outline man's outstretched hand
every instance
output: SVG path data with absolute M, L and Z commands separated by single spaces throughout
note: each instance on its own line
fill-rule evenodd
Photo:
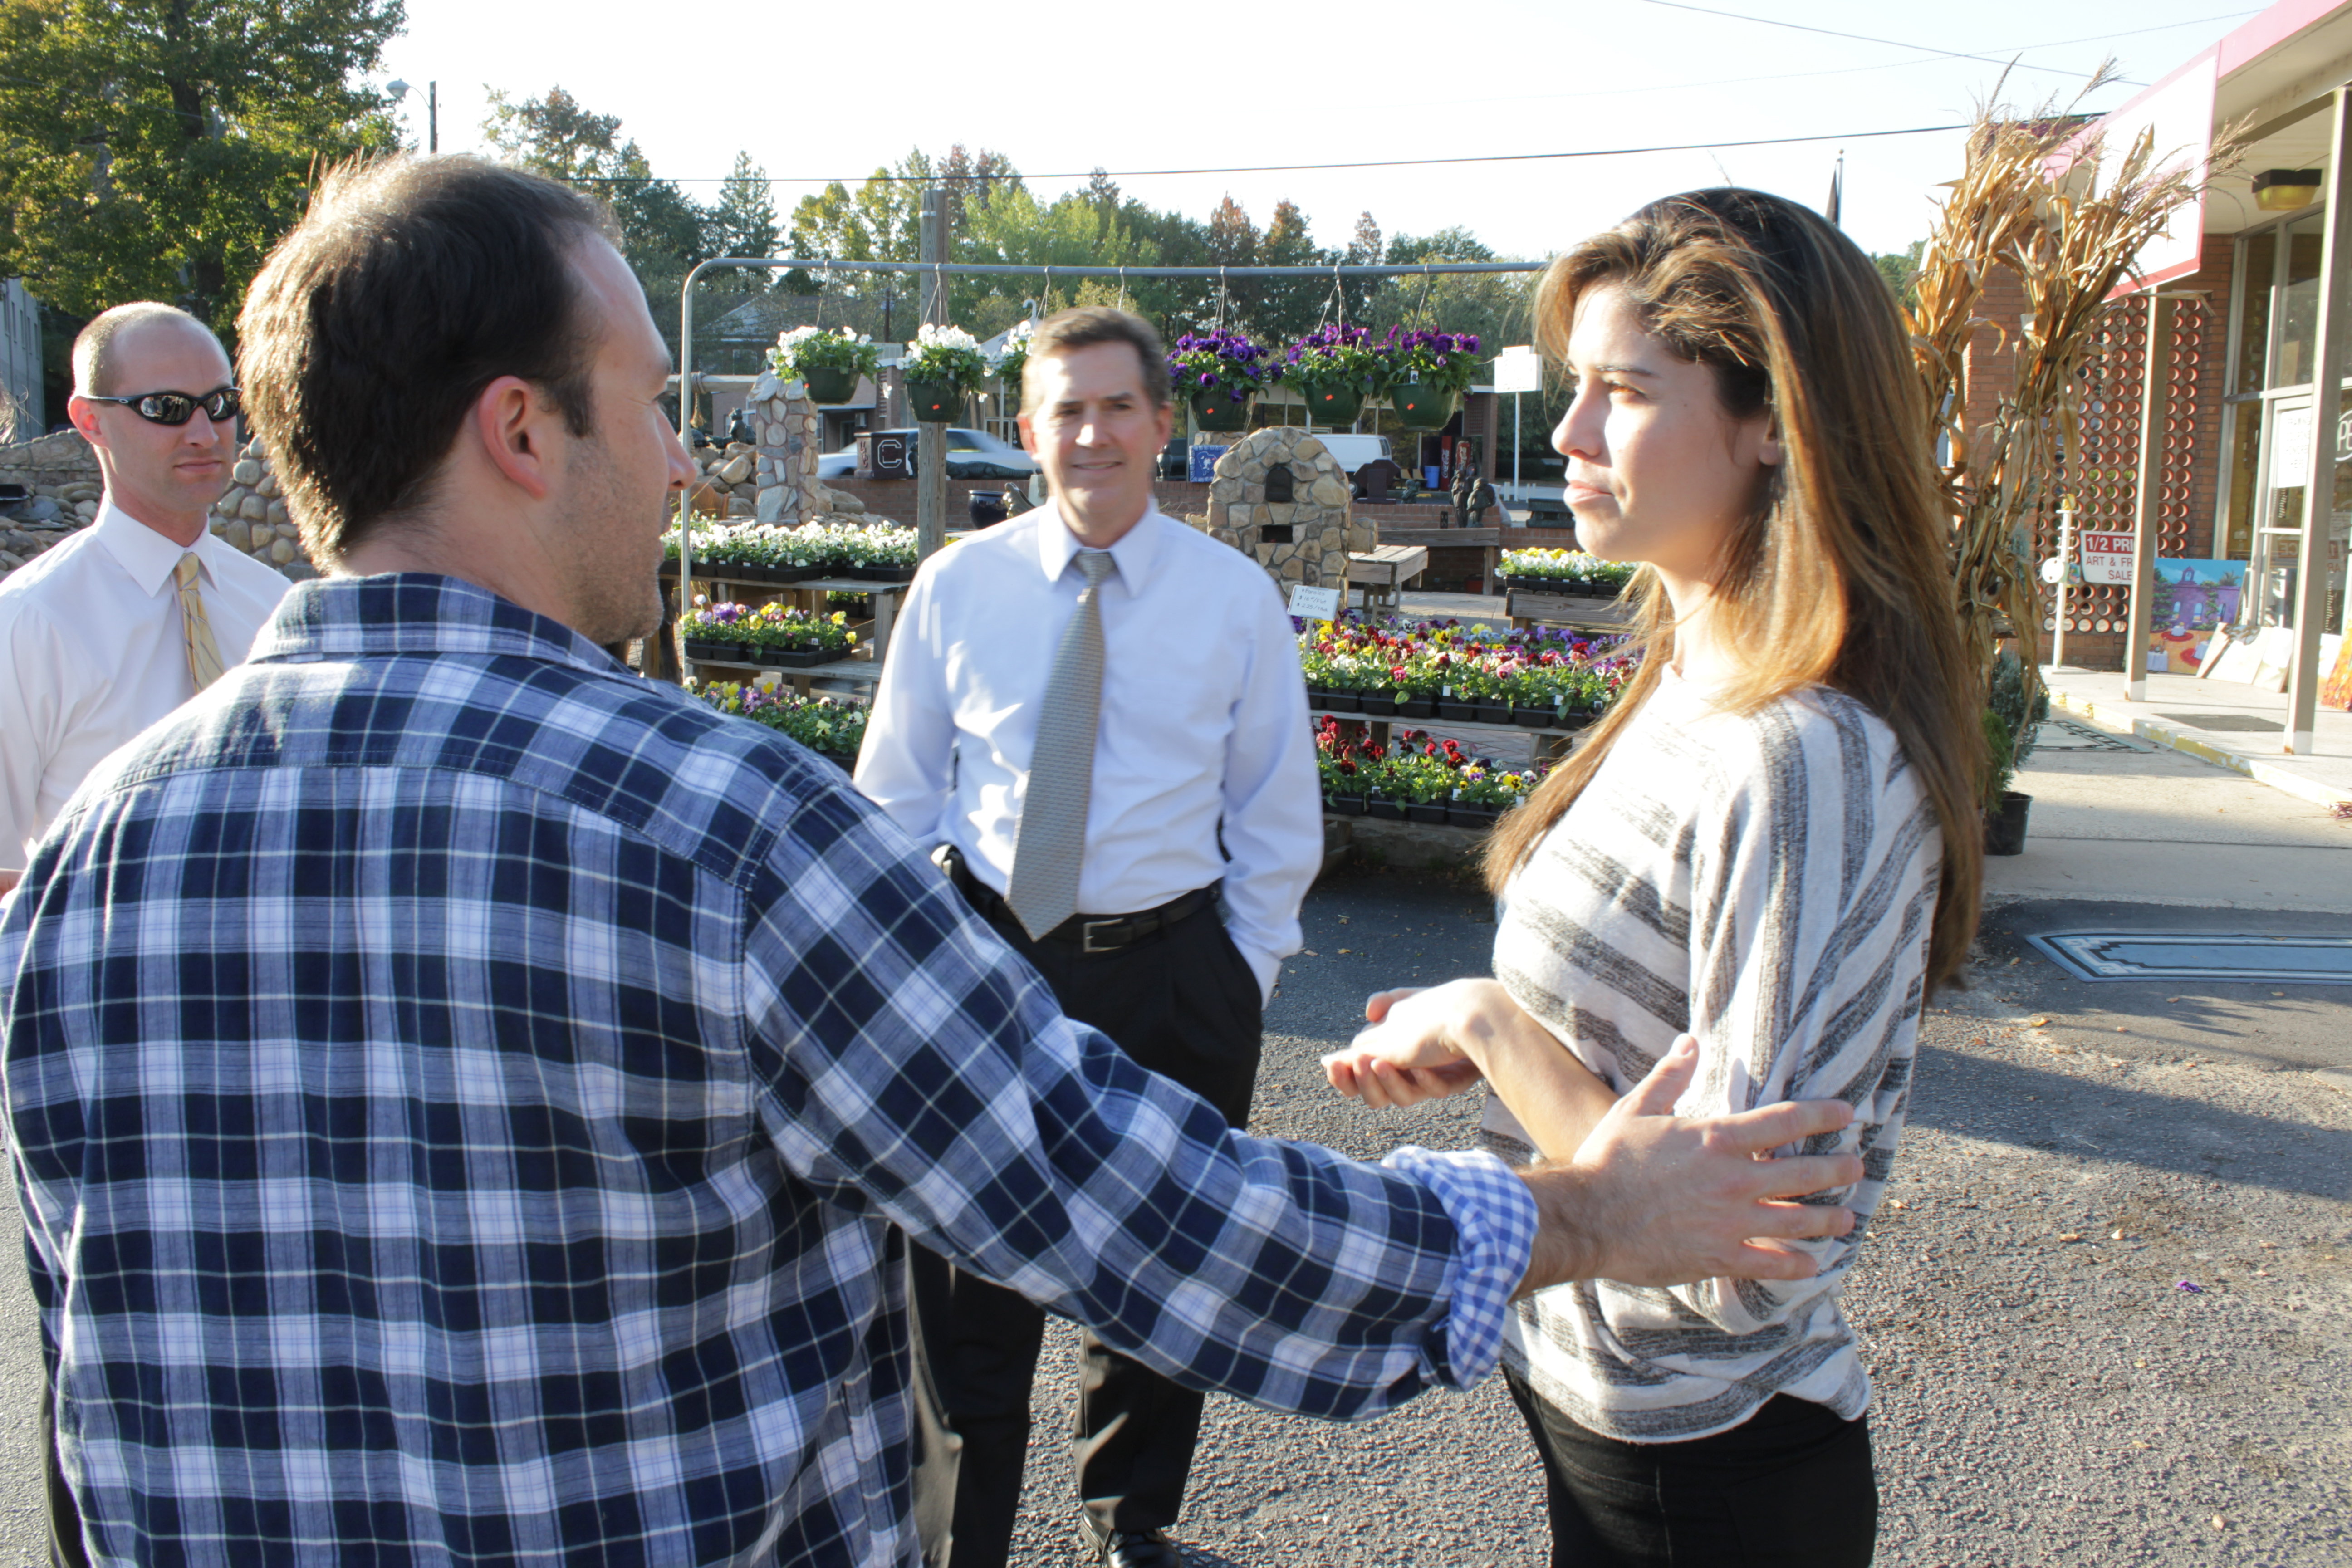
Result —
M 1842 1130 L 1853 1121 L 1853 1108 L 1839 1100 L 1792 1101 L 1727 1116 L 1686 1121 L 1673 1114 L 1673 1106 L 1690 1081 L 1697 1062 L 1696 1042 L 1685 1035 L 1643 1081 L 1616 1102 L 1570 1161 L 1524 1173 L 1538 1205 L 1540 1226 L 1521 1294 L 1574 1279 L 1606 1279 L 1634 1285 L 1663 1286 L 1717 1277 L 1780 1279 L 1809 1279 L 1817 1269 L 1811 1256 L 1777 1242 L 1844 1235 L 1854 1222 L 1850 1209 L 1786 1201 L 1860 1182 L 1863 1163 L 1851 1153 L 1767 1159 L 1769 1150 Z

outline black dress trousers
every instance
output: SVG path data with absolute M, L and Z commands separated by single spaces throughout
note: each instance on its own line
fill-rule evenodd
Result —
M 1246 1124 L 1261 1049 L 1262 1007 L 1258 982 L 1211 906 L 1116 953 L 1085 954 L 1074 942 L 1031 941 L 1007 915 L 993 926 L 1046 979 L 1066 1016 L 1097 1028 L 1138 1062 L 1202 1096 L 1236 1129 Z M 916 1313 L 947 1425 L 961 1441 L 955 1465 L 950 1568 L 993 1568 L 1005 1561 L 1017 1512 L 1031 1424 L 1030 1398 L 1045 1313 L 1018 1294 L 969 1274 L 919 1247 L 911 1253 Z M 1099 1531 L 1163 1529 L 1177 1521 L 1204 1399 L 1107 1347 L 1085 1332 L 1073 1453 L 1080 1502 Z M 936 1516 L 938 1500 L 924 1495 L 943 1470 L 919 1466 L 916 1479 L 918 1516 Z M 927 1541 L 926 1562 L 941 1560 Z

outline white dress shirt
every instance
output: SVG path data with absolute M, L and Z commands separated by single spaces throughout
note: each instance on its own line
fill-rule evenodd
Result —
M 91 524 L 0 581 L 0 867 L 24 867 L 47 828 L 97 763 L 193 696 L 175 570 L 184 548 L 112 506 L 104 501 Z M 238 664 L 291 584 L 281 574 L 206 532 L 193 548 L 200 563 L 199 589 L 224 666 Z
M 1295 633 L 1275 586 L 1255 561 L 1153 509 L 1108 551 L 1116 569 L 1099 590 L 1106 666 L 1077 905 L 1085 915 L 1137 913 L 1223 878 L 1226 928 L 1269 997 L 1283 958 L 1301 947 L 1298 907 L 1321 862 L 1321 810 Z M 1043 697 L 1055 655 L 1085 580 L 1068 567 L 1081 545 L 1050 504 L 969 538 L 927 561 L 912 586 L 891 642 L 855 783 L 921 844 L 951 843 L 981 880 L 1001 893 L 1008 884 Z

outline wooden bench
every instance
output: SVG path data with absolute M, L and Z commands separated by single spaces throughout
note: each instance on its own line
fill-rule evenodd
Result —
M 1419 545 L 1386 544 L 1367 552 L 1351 552 L 1349 558 L 1348 583 L 1351 589 L 1361 588 L 1363 607 L 1370 608 L 1376 604 L 1392 611 L 1400 606 L 1402 590 L 1427 568 L 1428 550 Z

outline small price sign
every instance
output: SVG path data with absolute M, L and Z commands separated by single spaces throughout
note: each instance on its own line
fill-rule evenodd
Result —
M 2123 585 L 2135 582 L 2134 535 L 2127 531 L 2083 531 L 2078 534 L 2081 580 L 2091 584 Z
M 1339 607 L 1340 591 L 1335 588 L 1319 588 L 1298 584 L 1292 588 L 1288 604 L 1288 613 L 1294 616 L 1310 620 L 1328 621 L 1337 618 Z

